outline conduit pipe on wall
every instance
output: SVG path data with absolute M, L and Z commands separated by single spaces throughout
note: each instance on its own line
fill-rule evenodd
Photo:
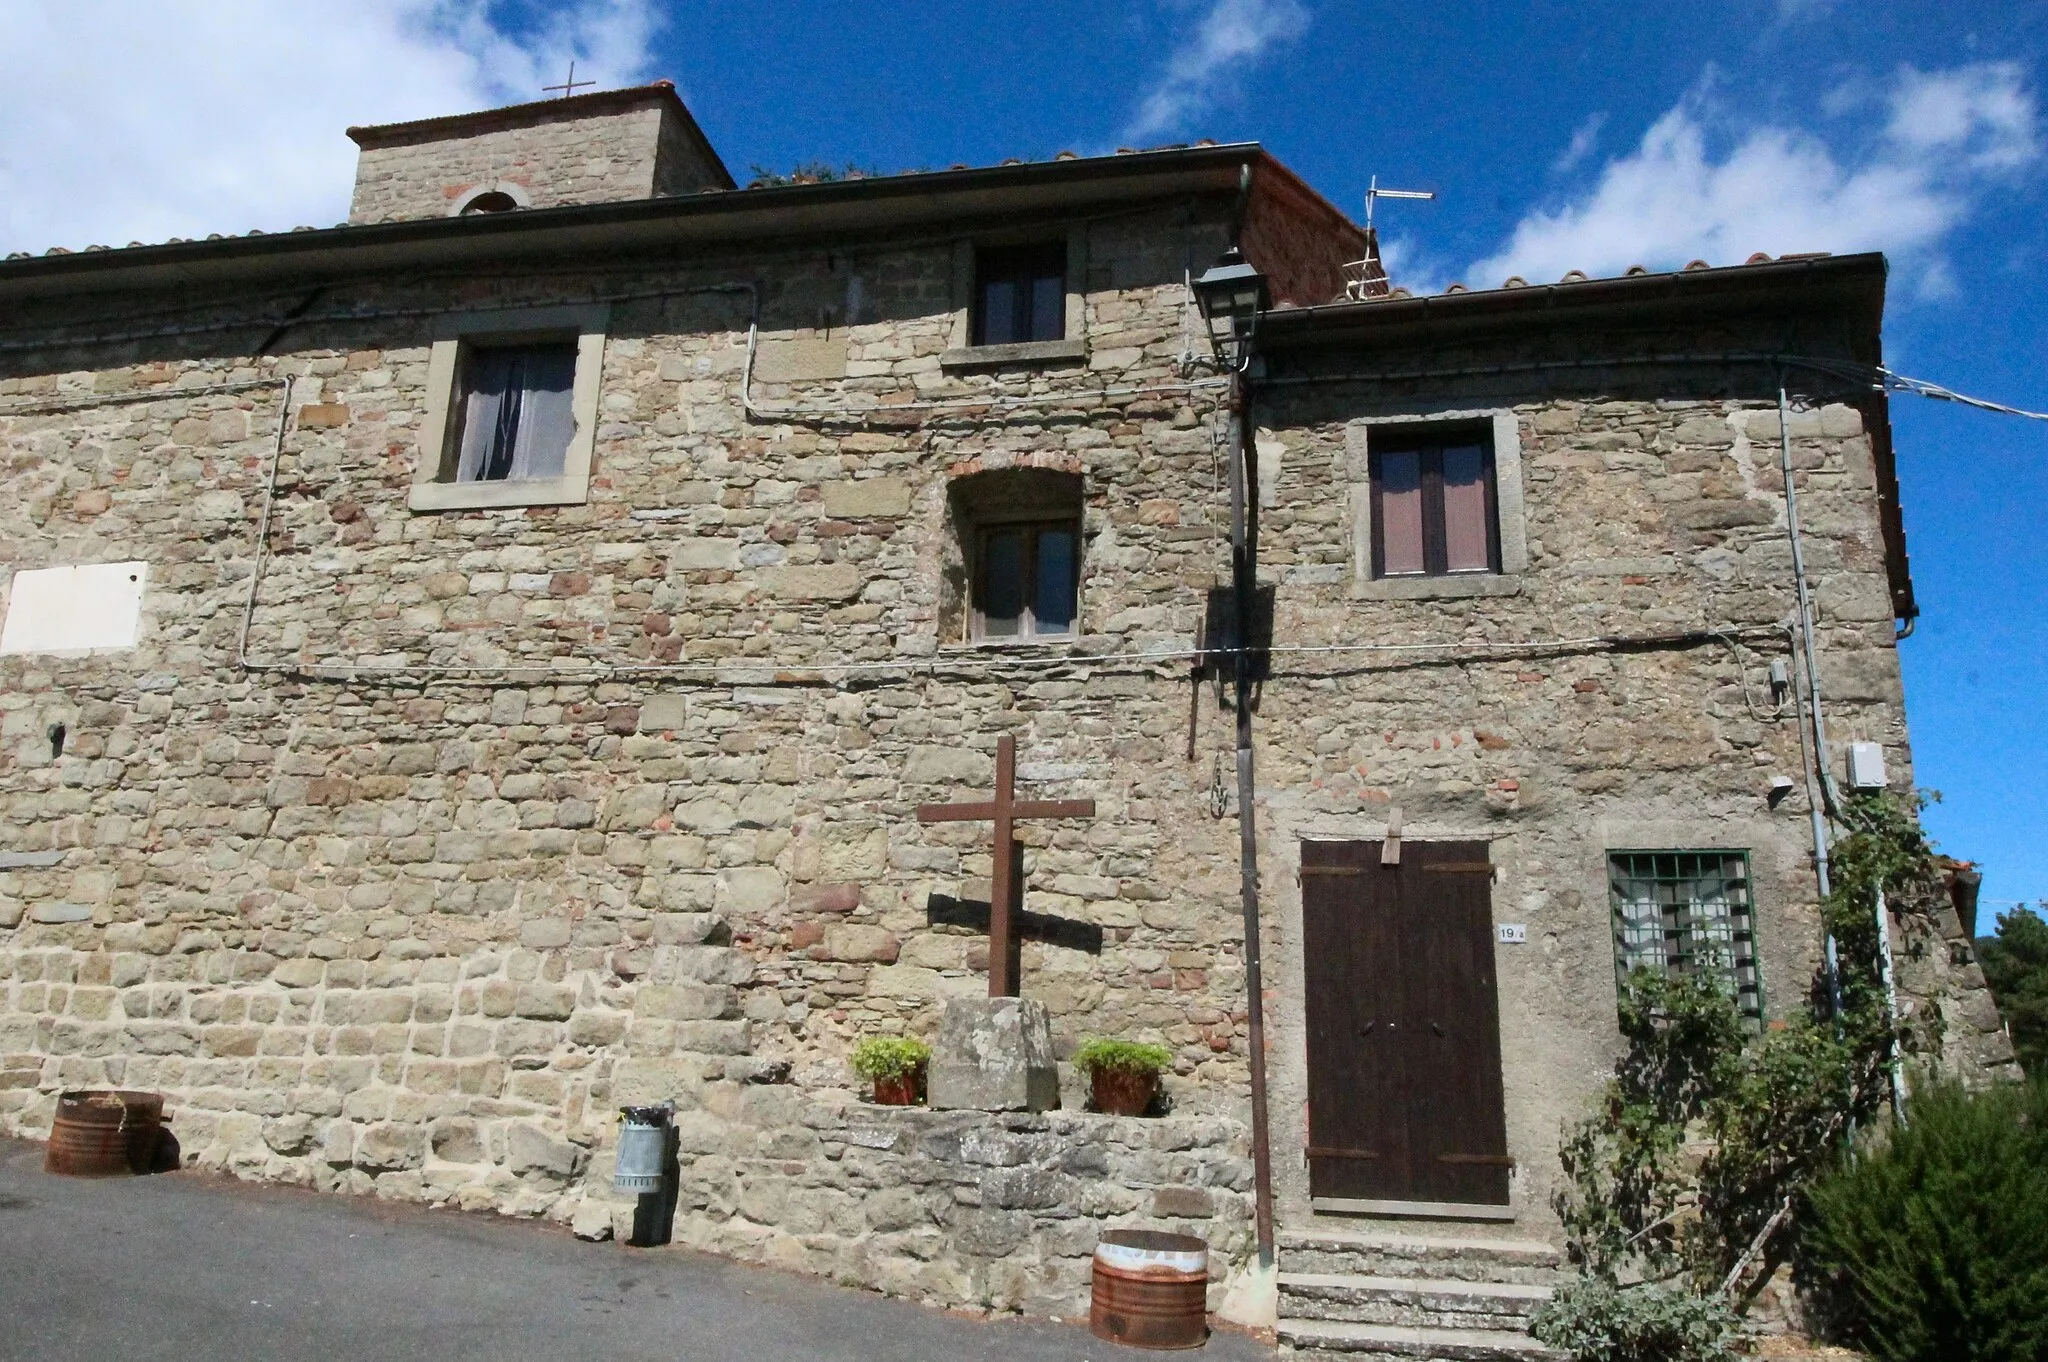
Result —
M 239 627 L 236 648 L 236 665 L 248 670 L 247 646 L 268 550 L 270 527 L 273 516 L 278 470 L 290 421 L 290 400 L 295 381 L 293 375 L 282 378 L 278 399 L 278 410 L 260 509 L 255 548 L 250 573 L 250 582 Z
M 1808 719 L 1812 728 L 1813 769 L 1823 798 L 1818 802 L 1811 798 L 1814 779 L 1809 777 L 1809 806 L 1820 898 L 1824 901 L 1831 895 L 1828 815 L 1839 815 L 1842 803 L 1831 772 L 1814 637 L 1815 622 L 1804 560 L 1797 491 L 1793 472 L 1789 428 L 1790 406 L 1787 388 L 1781 380 L 1778 395 L 1781 473 L 1784 484 L 1787 526 L 1797 597 L 1797 630 L 1807 683 Z M 1886 899 L 1881 884 L 1875 897 L 1874 912 L 1889 1031 L 1888 1068 L 1895 1116 L 1904 1123 L 1905 1084 L 1897 1035 L 1897 1004 Z M 1838 941 L 1830 930 L 1824 943 L 1831 1004 L 1838 1018 L 1843 1005 Z
M 1811 728 L 1815 773 L 1824 799 L 1809 802 L 1819 893 L 1824 900 L 1831 892 L 1827 814 L 1838 807 L 1828 768 L 1827 740 L 1813 634 L 1814 626 L 1808 580 L 1805 568 L 1798 498 L 1791 457 L 1789 433 L 1789 396 L 1782 381 L 1777 395 L 1780 427 L 1780 460 L 1796 598 L 1796 631 L 1806 679 L 1806 719 Z M 1827 942 L 1831 994 L 1837 1010 L 1840 1005 L 1839 981 L 1836 976 L 1835 943 L 1831 933 Z

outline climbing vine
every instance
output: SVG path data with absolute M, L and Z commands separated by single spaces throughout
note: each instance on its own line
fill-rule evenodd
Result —
M 1553 1201 L 1565 1227 L 1569 1257 L 1582 1274 L 1615 1289 L 1686 1287 L 1697 1297 L 1745 1305 L 1796 1244 L 1805 1188 L 1835 1157 L 1849 1131 L 1878 1117 L 1887 1102 L 1893 1040 L 1910 1047 L 1916 1038 L 1897 1031 L 1887 1009 L 1875 909 L 1880 888 L 1897 911 L 1925 911 L 1942 882 L 1914 811 L 1890 795 L 1858 796 L 1836 812 L 1841 833 L 1831 849 L 1833 885 L 1820 910 L 1837 946 L 1837 969 L 1819 973 L 1799 1014 L 1757 1030 L 1744 1020 L 1713 970 L 1675 977 L 1639 969 L 1623 984 L 1619 1016 L 1627 1051 L 1588 1119 L 1566 1129 L 1561 1148 L 1565 1180 Z M 1556 1311 L 1539 1329 L 1563 1338 L 1578 1323 Z

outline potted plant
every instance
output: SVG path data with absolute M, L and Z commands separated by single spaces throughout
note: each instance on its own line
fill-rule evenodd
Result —
M 1172 1063 L 1171 1051 L 1163 1045 L 1103 1038 L 1090 1038 L 1076 1050 L 1073 1063 L 1090 1075 L 1094 1107 L 1103 1113 L 1132 1116 L 1144 1115 L 1159 1092 L 1161 1074 Z
M 857 1074 L 871 1082 L 874 1102 L 887 1105 L 914 1105 L 921 1099 L 930 1050 L 926 1043 L 915 1038 L 898 1036 L 868 1036 L 859 1041 L 851 1052 L 851 1066 Z

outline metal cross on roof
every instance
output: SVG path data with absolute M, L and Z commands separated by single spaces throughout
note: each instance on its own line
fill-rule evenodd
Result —
M 993 820 L 994 852 L 991 880 L 989 931 L 989 993 L 991 997 L 1018 996 L 1018 980 L 1013 948 L 1015 915 L 1021 911 L 1023 894 L 1022 848 L 1014 839 L 1014 820 L 1036 818 L 1093 818 L 1095 810 L 1094 800 L 1038 801 L 1015 799 L 1015 736 L 999 737 L 994 798 L 989 801 L 919 806 L 917 814 L 920 823 Z
M 575 62 L 572 58 L 569 64 L 568 76 L 562 84 L 542 87 L 544 92 L 562 91 L 562 98 L 570 97 L 578 86 L 594 86 L 597 82 L 590 80 L 578 82 L 574 79 Z

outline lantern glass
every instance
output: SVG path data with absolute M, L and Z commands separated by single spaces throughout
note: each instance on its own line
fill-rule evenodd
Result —
M 1234 246 L 1210 269 L 1193 281 L 1193 289 L 1215 346 L 1233 365 L 1241 364 L 1249 350 L 1259 313 L 1266 308 L 1268 297 L 1265 277 L 1246 261 Z

